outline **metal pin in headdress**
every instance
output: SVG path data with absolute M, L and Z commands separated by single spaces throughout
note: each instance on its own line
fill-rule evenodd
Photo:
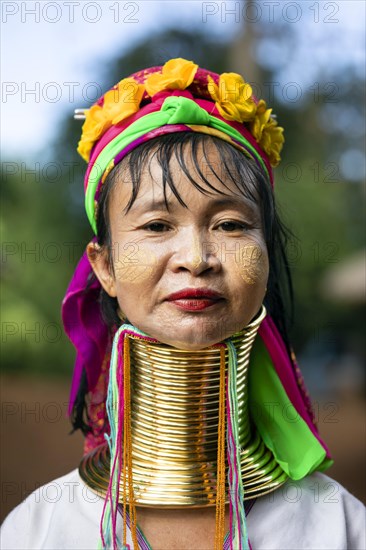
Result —
M 79 108 L 74 110 L 74 119 L 77 120 L 85 120 L 86 118 L 86 114 L 88 110 L 88 109 Z

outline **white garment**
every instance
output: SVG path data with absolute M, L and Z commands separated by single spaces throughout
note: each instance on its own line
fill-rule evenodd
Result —
M 253 550 L 295 550 L 299 549 L 366 550 L 365 506 L 338 483 L 323 474 L 315 473 L 298 482 L 289 481 L 275 492 L 257 499 L 247 518 L 248 532 Z M 7 516 L 1 528 L 0 548 L 4 550 L 19 549 L 26 550 L 96 550 L 99 542 L 99 528 L 104 500 L 93 493 L 83 482 L 76 469 L 69 473 L 39 488 L 30 495 Z M 118 532 L 121 532 L 121 521 L 119 517 Z M 126 539 L 133 549 L 130 536 Z

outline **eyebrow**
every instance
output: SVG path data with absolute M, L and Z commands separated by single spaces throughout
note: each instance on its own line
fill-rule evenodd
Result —
M 252 211 L 256 212 L 256 203 L 247 199 L 242 199 L 238 197 L 232 196 L 234 197 L 223 197 L 219 199 L 212 199 L 208 200 L 207 205 L 208 208 L 213 210 L 225 207 L 233 207 L 248 208 Z M 177 207 L 177 203 L 160 199 L 162 200 L 153 201 L 143 204 L 142 201 L 140 205 L 135 203 L 131 209 L 141 213 L 157 211 L 166 210 L 166 209 L 174 211 Z

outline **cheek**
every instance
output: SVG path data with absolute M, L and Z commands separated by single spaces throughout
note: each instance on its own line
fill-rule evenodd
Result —
M 126 244 L 118 246 L 113 256 L 115 277 L 117 284 L 125 285 L 126 284 L 139 286 L 140 287 L 147 284 L 152 281 L 158 261 L 156 255 L 150 250 L 143 247 L 138 243 L 131 242 Z
M 251 243 L 249 244 L 241 245 L 235 259 L 235 265 L 238 275 L 249 285 L 257 285 L 266 284 L 268 277 L 268 256 L 265 248 L 257 243 Z

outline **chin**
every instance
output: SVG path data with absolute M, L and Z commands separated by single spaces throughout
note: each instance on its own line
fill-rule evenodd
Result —
M 164 344 L 180 349 L 185 350 L 198 351 L 204 349 L 224 340 L 242 329 L 246 323 L 242 321 L 238 322 L 234 320 L 234 316 L 231 314 L 231 321 L 228 321 L 228 316 L 226 315 L 219 319 L 197 319 L 176 320 L 171 318 L 162 320 L 161 318 L 152 320 L 148 323 L 136 323 L 135 326 L 153 338 Z
M 188 330 L 186 335 L 184 330 L 180 330 L 179 339 L 174 335 L 165 334 L 157 338 L 160 342 L 182 350 L 198 351 L 211 346 L 221 341 L 225 338 L 218 332 L 213 332 L 209 335 L 203 335 L 198 326 L 193 333 Z

